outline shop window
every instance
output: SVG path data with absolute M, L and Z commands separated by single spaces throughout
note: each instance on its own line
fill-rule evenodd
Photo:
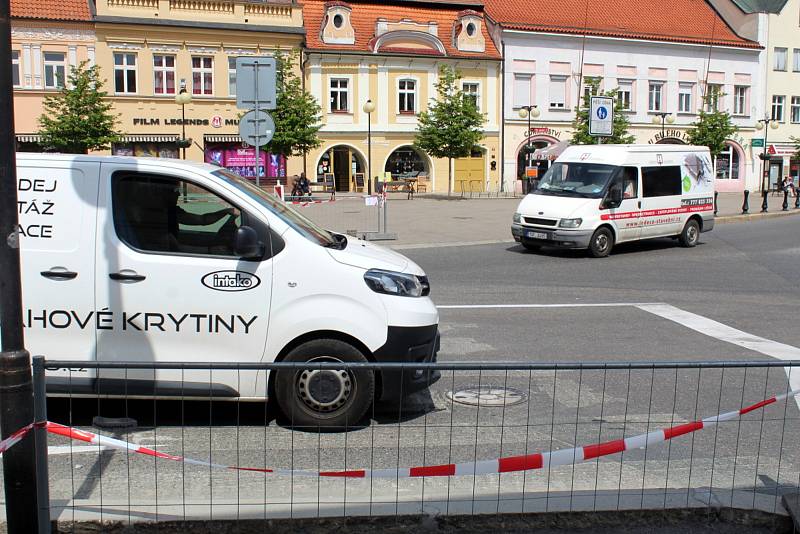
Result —
M 154 93 L 157 95 L 175 95 L 175 56 L 171 55 L 153 55 L 154 69 Z
M 143 142 L 141 143 L 116 143 L 112 144 L 112 155 L 146 157 L 156 157 L 177 159 L 179 154 L 177 144 L 175 143 L 151 142 Z
M 208 96 L 213 94 L 213 58 L 209 56 L 192 56 L 192 94 L 197 95 L 204 95 Z
M 771 119 L 775 121 L 782 122 L 784 121 L 784 112 L 785 96 L 779 95 L 773 95 L 772 100 Z
M 410 147 L 402 147 L 392 152 L 385 165 L 384 171 L 391 173 L 392 179 L 417 178 L 422 174 L 427 174 L 427 167 L 425 162 L 420 154 Z
M 727 145 L 725 149 L 716 157 L 716 179 L 724 180 L 727 179 L 739 179 L 739 170 L 740 160 L 739 151 L 735 149 L 732 145 Z
M 137 57 L 135 53 L 114 53 L 114 66 L 115 92 L 118 94 L 135 94 L 137 91 L 137 74 L 136 61 Z
M 652 112 L 658 112 L 662 110 L 663 88 L 664 84 L 660 82 L 652 82 L 649 84 L 648 99 L 648 110 Z
M 205 162 L 214 164 L 227 169 L 243 177 L 254 180 L 256 175 L 255 170 L 255 149 L 251 147 L 243 147 L 241 143 L 215 143 L 206 145 L 204 152 Z M 259 174 L 261 178 L 286 178 L 286 158 L 280 155 L 259 150 Z
M 692 103 L 694 90 L 694 84 L 690 83 L 679 83 L 679 90 L 678 111 L 681 113 L 692 113 L 694 112 Z
M 64 53 L 48 52 L 44 52 L 44 70 L 45 88 L 50 89 L 59 89 L 63 87 L 65 83 L 66 73 L 66 62 Z
M 661 166 L 657 167 L 642 167 L 642 184 L 643 198 L 654 197 L 681 195 L 681 188 L 682 182 L 680 166 Z
M 472 102 L 476 109 L 481 110 L 480 101 L 480 84 L 476 82 L 463 82 L 462 85 L 462 91 L 466 98 Z
M 415 80 L 407 79 L 402 79 L 398 81 L 398 111 L 402 114 L 413 114 L 416 110 L 415 106 L 416 100 L 416 84 Z
M 213 193 L 198 186 L 178 179 L 146 174 L 131 174 L 112 176 L 112 205 L 115 231 L 121 240 L 134 249 L 157 253 L 173 253 L 231 257 L 235 256 L 233 249 L 235 235 L 242 222 L 241 211 Z M 193 202 L 186 202 L 180 191 L 193 190 Z
M 330 112 L 349 112 L 349 80 L 342 78 L 330 78 Z
M 632 104 L 633 82 L 629 80 L 618 80 L 617 100 L 619 103 L 621 111 L 632 111 Z
M 236 96 L 237 92 L 236 83 L 237 83 L 236 70 L 236 57 L 228 57 L 228 78 L 229 96 Z
M 20 87 L 20 64 L 19 51 L 15 50 L 11 52 L 12 60 L 12 83 L 14 87 Z

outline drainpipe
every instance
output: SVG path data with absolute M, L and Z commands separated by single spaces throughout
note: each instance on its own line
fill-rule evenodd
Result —
M 501 45 L 501 54 L 502 58 L 500 64 L 500 74 L 499 78 L 501 83 L 501 107 L 499 115 L 500 141 L 500 151 L 499 155 L 500 171 L 500 192 L 504 192 L 505 174 L 505 102 L 505 47 L 505 42 L 503 41 Z M 501 30 L 501 40 L 502 38 L 502 28 Z
M 304 40 L 301 45 L 300 56 L 301 82 L 301 87 L 303 92 L 305 92 L 306 88 L 305 68 L 308 58 L 305 52 L 305 46 L 306 44 Z M 305 150 L 303 153 L 303 171 L 304 175 L 308 180 L 307 163 L 307 153 Z

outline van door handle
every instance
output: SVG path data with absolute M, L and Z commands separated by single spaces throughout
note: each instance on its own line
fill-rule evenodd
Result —
M 641 209 L 642 205 L 641 201 L 638 201 L 638 208 Z
M 146 279 L 146 276 L 133 273 L 133 274 L 118 272 L 120 273 L 110 273 L 109 275 L 110 279 L 117 281 L 142 281 Z
M 58 271 L 50 270 L 40 272 L 41 276 L 52 279 L 59 280 L 71 280 L 77 277 L 78 273 L 70 271 Z

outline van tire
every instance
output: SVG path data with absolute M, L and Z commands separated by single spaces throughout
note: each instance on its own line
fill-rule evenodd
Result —
M 689 219 L 683 229 L 679 237 L 679 241 L 681 246 L 689 248 L 695 247 L 699 241 L 700 229 L 698 222 L 694 219 Z
M 351 428 L 360 422 L 373 401 L 375 386 L 374 371 L 369 369 L 316 371 L 311 367 L 304 369 L 283 369 L 276 371 L 275 394 L 279 407 L 291 426 L 295 428 L 316 431 L 333 431 Z M 291 350 L 283 361 L 300 363 L 309 362 L 324 362 L 367 363 L 367 358 L 355 347 L 338 339 L 315 339 L 302 344 Z
M 536 252 L 540 250 L 541 249 L 541 245 L 534 244 L 523 242 L 521 242 L 522 246 L 528 251 L 532 252 Z
M 593 257 L 598 258 L 607 257 L 610 253 L 614 245 L 614 236 L 610 229 L 606 227 L 601 227 L 595 231 L 591 238 L 589 246 L 589 252 Z

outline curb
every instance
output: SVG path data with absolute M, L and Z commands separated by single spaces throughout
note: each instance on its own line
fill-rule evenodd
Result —
M 800 215 L 800 209 L 791 208 L 790 210 L 784 211 L 761 213 L 759 212 L 755 213 L 720 216 L 715 217 L 715 222 L 722 224 L 740 222 L 745 222 L 762 219 L 783 217 L 795 215 Z

